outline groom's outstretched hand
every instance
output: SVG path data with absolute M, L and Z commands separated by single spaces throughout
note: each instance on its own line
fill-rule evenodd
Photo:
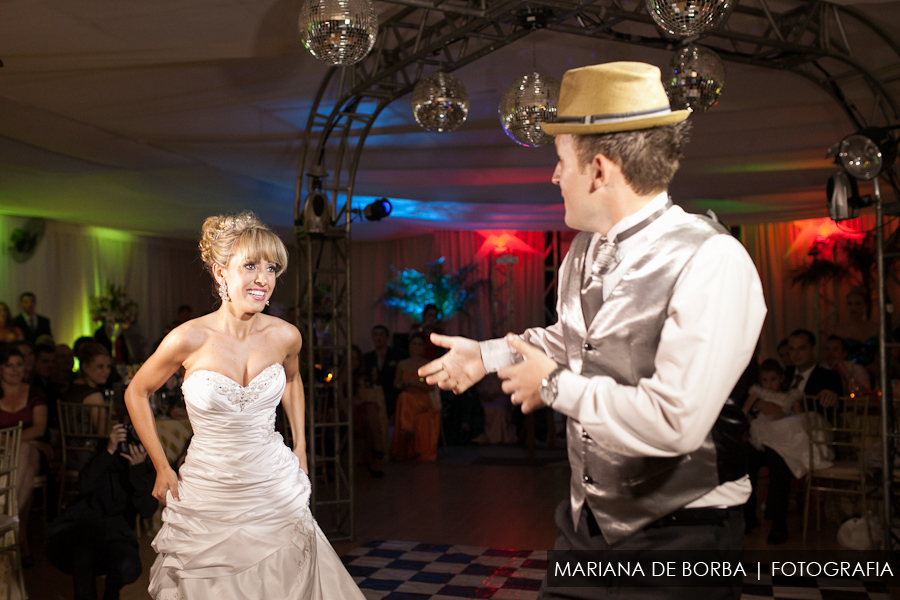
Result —
M 451 390 L 456 394 L 460 394 L 482 379 L 486 374 L 479 343 L 468 338 L 453 336 L 447 336 L 431 333 L 430 340 L 437 346 L 450 349 L 445 355 L 419 368 L 418 373 L 419 377 L 425 377 L 428 384 L 437 385 L 444 390 Z

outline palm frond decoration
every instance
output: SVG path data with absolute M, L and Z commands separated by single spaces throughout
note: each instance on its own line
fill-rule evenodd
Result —
M 412 268 L 400 271 L 392 266 L 395 277 L 385 285 L 384 295 L 378 300 L 385 305 L 408 315 L 418 317 L 426 305 L 433 304 L 437 307 L 440 319 L 446 320 L 457 314 L 466 314 L 467 305 L 476 297 L 481 288 L 487 283 L 487 279 L 467 282 L 477 266 L 473 264 L 467 265 L 456 271 L 447 274 L 443 272 L 445 258 L 441 257 L 436 262 L 426 263 L 425 273 L 421 273 Z

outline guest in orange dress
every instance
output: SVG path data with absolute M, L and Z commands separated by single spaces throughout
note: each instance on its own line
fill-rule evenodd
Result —
M 400 392 L 397 399 L 391 456 L 392 460 L 417 460 L 421 462 L 435 462 L 440 428 L 439 398 L 436 386 L 428 385 L 417 373 L 418 369 L 430 361 L 424 356 L 425 340 L 421 334 L 413 334 L 409 340 L 409 358 L 398 363 L 395 375 L 394 385 Z
M 10 342 L 24 339 L 24 335 L 20 328 L 15 325 L 8 305 L 4 302 L 0 302 L 0 342 Z

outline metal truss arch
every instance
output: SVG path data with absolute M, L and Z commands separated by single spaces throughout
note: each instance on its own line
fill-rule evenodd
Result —
M 689 41 L 709 46 L 727 61 L 792 72 L 816 84 L 842 108 L 854 128 L 892 125 L 900 121 L 900 103 L 892 87 L 900 78 L 900 44 L 859 9 L 818 0 L 747 0 L 736 6 L 724 24 L 688 40 L 668 35 L 657 27 L 640 1 L 627 5 L 624 0 L 381 0 L 398 8 L 380 23 L 377 43 L 368 56 L 354 66 L 330 69 L 320 85 L 303 134 L 295 185 L 295 230 L 298 246 L 307 249 L 308 261 L 298 261 L 307 272 L 298 277 L 298 303 L 309 307 L 301 325 L 309 350 L 306 355 L 307 399 L 310 408 L 334 401 L 334 394 L 311 384 L 317 357 L 330 350 L 316 347 L 315 302 L 318 277 L 332 277 L 335 266 L 320 271 L 311 257 L 317 244 L 332 245 L 330 252 L 347 262 L 339 267 L 350 276 L 349 247 L 355 179 L 361 155 L 375 120 L 389 104 L 411 92 L 417 81 L 436 71 L 452 72 L 521 38 L 534 30 L 523 21 L 523 13 L 540 14 L 542 28 L 562 33 L 668 50 Z M 322 191 L 328 198 L 332 215 L 336 215 L 334 227 L 327 235 L 311 235 L 302 228 L 308 173 L 329 173 Z M 342 309 L 331 312 L 342 333 L 340 351 L 350 355 L 349 279 Z M 352 476 L 349 482 L 352 508 Z

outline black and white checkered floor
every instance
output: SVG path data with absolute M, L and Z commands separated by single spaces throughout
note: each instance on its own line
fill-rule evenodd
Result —
M 373 541 L 358 547 L 342 558 L 346 566 L 368 600 L 457 600 L 461 598 L 473 598 L 499 600 L 535 600 L 547 567 L 547 551 L 517 550 L 398 541 Z M 745 584 L 742 600 L 790 599 L 795 600 L 891 600 L 888 588 L 881 582 L 822 578 L 770 578 L 764 578 L 764 583 Z

